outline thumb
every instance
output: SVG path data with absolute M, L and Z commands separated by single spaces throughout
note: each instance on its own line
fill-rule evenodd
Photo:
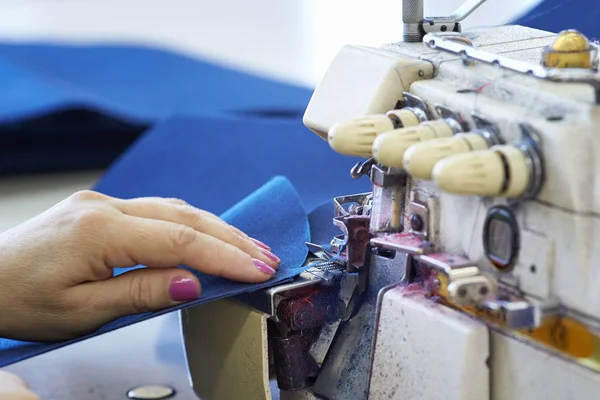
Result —
M 19 377 L 11 373 L 0 371 L 0 400 L 40 400 L 37 395 L 30 391 L 26 383 Z
M 108 314 L 104 317 L 109 320 L 127 315 L 161 310 L 187 301 L 197 300 L 201 292 L 201 285 L 197 277 L 188 271 L 178 268 L 140 268 L 103 281 L 90 283 L 86 290 L 95 294 L 97 308 Z

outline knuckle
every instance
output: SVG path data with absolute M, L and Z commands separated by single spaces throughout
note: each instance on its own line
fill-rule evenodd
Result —
M 235 271 L 240 271 L 244 269 L 244 266 L 248 264 L 251 260 L 251 256 L 239 248 L 227 243 L 223 243 L 221 246 L 217 246 L 212 250 L 213 254 L 212 260 L 213 262 L 213 268 L 217 276 L 227 276 L 236 275 Z
M 177 207 L 177 211 L 181 216 L 184 219 L 196 225 L 202 225 L 205 223 L 206 219 L 199 211 L 190 205 L 188 204 Z
M 166 201 L 175 205 L 181 206 L 185 207 L 190 205 L 185 201 L 181 199 L 177 198 L 167 198 Z
M 189 204 L 184 206 L 180 206 L 176 208 L 176 212 L 179 220 L 186 221 L 186 225 L 191 226 L 199 230 L 199 231 L 207 233 L 207 232 L 214 222 L 214 220 L 209 217 L 199 210 Z
M 181 253 L 191 245 L 197 238 L 197 232 L 193 229 L 187 226 L 181 225 L 173 225 L 169 231 L 169 235 L 170 245 L 173 251 L 177 253 Z
M 152 291 L 147 289 L 146 285 L 144 285 L 144 280 L 142 276 L 132 276 L 129 281 L 128 294 L 129 292 L 130 304 L 131 308 L 137 313 L 146 312 L 151 310 L 152 300 Z
M 70 197 L 71 200 L 82 201 L 98 200 L 103 198 L 105 197 L 101 194 L 97 192 L 90 190 L 83 190 L 73 193 Z
M 233 228 L 229 227 L 228 229 L 229 241 L 232 244 L 237 247 L 241 248 L 243 247 L 254 248 L 254 247 L 249 241 Z
M 199 210 L 204 216 L 204 218 L 209 219 L 221 221 L 223 221 L 220 217 L 215 214 L 205 210 Z
M 238 228 L 234 226 L 230 225 L 230 229 L 231 229 L 236 232 L 239 236 L 247 240 L 249 240 L 249 239 L 248 235 L 244 232 L 242 231 Z

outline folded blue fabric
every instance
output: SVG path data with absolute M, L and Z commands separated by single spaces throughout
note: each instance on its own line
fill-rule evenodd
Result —
M 155 122 L 176 115 L 242 114 L 274 118 L 300 118 L 313 90 L 255 76 L 212 63 L 159 49 L 118 45 L 87 46 L 40 44 L 0 44 L 0 131 L 0 174 L 6 174 L 94 168 L 105 168 Z
M 223 219 L 239 227 L 249 234 L 270 243 L 272 249 L 282 258 L 282 263 L 274 278 L 264 284 L 244 284 L 217 277 L 196 273 L 203 284 L 203 292 L 198 300 L 157 312 L 128 316 L 111 322 L 92 334 L 74 340 L 57 343 L 29 343 L 10 340 L 0 340 L 0 367 L 81 341 L 108 332 L 170 312 L 221 298 L 228 297 L 269 286 L 290 278 L 300 273 L 307 254 L 305 242 L 310 240 L 309 227 L 305 211 L 300 202 L 300 198 L 289 181 L 282 177 L 276 177 L 222 215 Z M 280 229 L 272 229 L 275 224 Z M 331 223 L 330 219 L 322 223 Z
M 580 31 L 592 40 L 596 40 L 600 39 L 600 25 L 597 23 L 600 16 L 600 3 L 588 0 L 544 0 L 523 15 L 519 17 L 511 23 L 553 32 L 557 32 L 568 29 L 575 29 Z

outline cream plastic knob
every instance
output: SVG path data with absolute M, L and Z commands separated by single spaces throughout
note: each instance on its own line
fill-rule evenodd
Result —
M 366 157 L 367 158 L 371 157 L 371 150 L 373 142 L 377 136 L 384 132 L 392 130 L 401 127 L 414 126 L 420 123 L 418 116 L 413 112 L 408 109 L 391 110 L 385 114 L 370 115 L 364 118 L 350 120 L 337 124 L 331 128 L 328 134 L 328 141 L 333 150 L 341 154 L 352 156 Z
M 415 178 L 427 180 L 431 179 L 432 170 L 437 162 L 449 156 L 479 150 L 483 150 L 489 148 L 489 144 L 481 135 L 474 133 L 468 133 L 466 134 L 457 134 L 453 136 L 430 140 L 414 145 L 408 148 L 404 155 L 403 161 L 404 169 Z
M 373 142 L 377 136 L 383 132 L 388 131 L 395 128 L 394 121 L 387 116 L 383 115 L 374 115 L 363 118 L 350 120 L 339 123 L 333 126 L 328 133 L 328 141 L 332 149 L 338 153 L 350 156 L 356 156 L 368 158 L 371 157 L 371 150 Z
M 529 170 L 526 155 L 518 148 L 508 145 L 503 145 L 484 150 L 450 156 L 438 162 L 433 169 L 432 175 L 435 182 L 442 190 L 453 193 L 467 195 L 492 196 L 500 196 L 510 198 L 515 198 L 524 194 L 529 184 Z
M 413 145 L 428 140 L 443 137 L 448 137 L 454 134 L 452 127 L 445 120 L 438 120 L 434 121 L 428 121 L 414 127 L 404 128 L 394 130 L 384 133 L 377 137 L 373 143 L 372 150 L 372 157 L 381 165 L 393 168 L 403 168 L 403 158 L 406 150 Z

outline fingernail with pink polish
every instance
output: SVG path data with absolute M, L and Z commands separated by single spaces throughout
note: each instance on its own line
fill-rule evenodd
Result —
M 199 289 L 197 283 L 193 280 L 189 278 L 176 277 L 172 279 L 170 284 L 169 291 L 170 296 L 172 300 L 177 302 L 184 301 L 188 301 L 197 299 L 199 295 Z
M 262 252 L 264 255 L 272 261 L 278 263 L 282 261 L 276 256 L 274 254 L 267 250 L 263 249 Z
M 255 243 L 255 244 L 263 249 L 270 250 L 271 248 L 269 246 L 258 240 L 253 238 L 251 238 L 251 241 Z
M 260 270 L 262 272 L 269 275 L 274 275 L 276 271 L 268 265 L 262 261 L 253 258 L 253 262 L 256 268 Z

